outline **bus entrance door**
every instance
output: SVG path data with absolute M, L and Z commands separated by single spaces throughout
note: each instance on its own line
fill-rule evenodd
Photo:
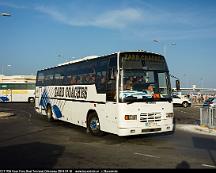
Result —
M 106 127 L 109 132 L 112 128 L 113 132 L 118 129 L 114 129 L 111 127 L 115 127 L 117 128 L 118 117 L 118 113 L 117 104 L 112 102 L 107 102 L 106 105 L 106 122 L 110 122 L 105 124 L 107 124 L 107 126 Z

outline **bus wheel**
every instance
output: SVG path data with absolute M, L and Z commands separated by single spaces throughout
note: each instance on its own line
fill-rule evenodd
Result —
M 50 121 L 50 122 L 54 120 L 53 116 L 51 115 L 53 114 L 52 111 L 51 107 L 49 106 L 48 105 L 47 110 L 46 112 L 48 121 Z
M 96 113 L 94 113 L 96 112 L 92 113 L 89 115 L 88 122 L 88 128 L 90 133 L 94 136 L 103 136 L 104 134 L 104 132 L 100 130 L 100 124 L 99 119 Z
M 32 97 L 31 96 L 28 100 L 29 103 L 34 103 L 35 101 L 36 100 Z
M 188 102 L 183 102 L 182 105 L 185 109 L 186 108 L 189 106 Z

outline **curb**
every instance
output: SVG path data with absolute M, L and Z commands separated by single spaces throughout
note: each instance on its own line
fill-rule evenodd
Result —
M 14 116 L 16 114 L 9 112 L 0 112 L 0 118 L 1 118 L 4 117 L 2 118 L 7 117 Z
M 202 132 L 211 133 L 216 135 L 216 130 L 215 129 L 211 129 L 207 127 L 203 126 L 202 126 L 195 127 L 195 130 L 202 131 Z
M 208 135 L 216 136 L 216 131 L 215 129 L 211 129 L 207 127 L 203 126 L 188 124 L 177 124 L 176 127 L 177 128 L 180 130 L 187 131 L 195 133 L 203 134 Z

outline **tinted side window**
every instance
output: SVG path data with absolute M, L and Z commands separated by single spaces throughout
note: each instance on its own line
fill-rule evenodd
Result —
M 8 84 L 0 84 L 0 90 L 10 89 L 8 87 Z
M 56 68 L 54 71 L 54 80 L 53 84 L 58 86 L 59 85 L 63 85 L 64 76 L 64 72 L 62 68 Z
M 64 69 L 65 73 L 64 80 L 64 84 L 67 85 L 81 85 L 86 84 L 84 85 L 90 84 L 94 84 L 95 82 L 95 67 L 94 62 L 80 62 L 82 63 L 73 64 Z
M 35 88 L 35 84 L 34 83 L 30 83 L 28 84 L 27 85 L 27 89 L 34 90 Z
M 53 69 L 51 70 L 46 71 L 44 77 L 44 81 L 45 85 L 49 86 L 52 85 L 53 85 L 53 77 L 54 79 L 53 73 Z
M 37 75 L 36 85 L 39 86 L 43 86 L 44 84 L 44 72 L 38 72 Z
M 116 88 L 117 72 L 117 55 L 115 54 L 110 57 L 108 71 L 107 87 L 106 90 L 106 97 L 107 101 L 116 101 Z
M 100 58 L 98 62 L 97 61 L 96 72 L 96 88 L 98 93 L 106 93 L 107 76 L 108 64 L 108 60 L 109 60 L 108 58 L 104 59 L 104 57 L 102 60 L 102 57 L 100 61 Z

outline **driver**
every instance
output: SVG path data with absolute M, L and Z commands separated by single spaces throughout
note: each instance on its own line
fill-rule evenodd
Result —
M 132 90 L 133 78 L 134 77 L 130 77 L 126 82 L 124 86 L 124 90 Z
M 152 85 L 148 85 L 147 89 L 144 91 L 146 91 L 148 95 L 152 95 L 154 92 L 153 86 Z

